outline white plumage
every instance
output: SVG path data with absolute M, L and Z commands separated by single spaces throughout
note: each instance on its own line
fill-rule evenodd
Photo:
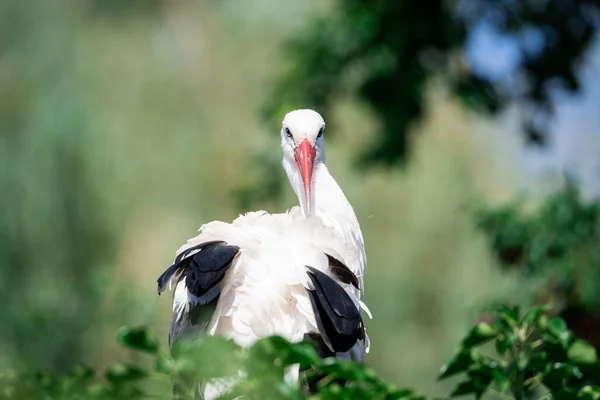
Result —
M 359 309 L 367 309 L 362 302 L 364 275 L 366 260 L 362 235 L 356 216 L 342 191 L 326 168 L 322 133 L 325 125 L 320 115 L 311 110 L 296 110 L 285 117 L 282 130 L 283 165 L 301 205 L 281 214 L 270 214 L 262 210 L 242 215 L 231 223 L 216 221 L 203 225 L 198 236 L 191 239 L 178 250 L 175 262 L 159 279 L 159 294 L 172 280 L 176 282 L 170 338 L 171 345 L 180 337 L 193 337 L 203 333 L 231 338 L 242 346 L 249 346 L 259 339 L 271 335 L 280 335 L 291 341 L 300 341 L 308 334 L 319 335 L 334 355 L 360 360 L 369 347 Z
M 297 208 L 283 214 L 270 214 L 263 211 L 251 212 L 241 216 L 230 224 L 218 221 L 202 225 L 200 234 L 188 242 L 178 250 L 178 254 L 193 246 L 212 241 L 222 241 L 239 247 L 239 252 L 219 286 L 220 297 L 213 315 L 205 330 L 210 335 L 220 335 L 233 339 L 242 346 L 249 346 L 261 337 L 278 334 L 292 341 L 301 341 L 306 333 L 319 332 L 306 288 L 312 287 L 308 278 L 306 266 L 311 266 L 337 279 L 329 270 L 328 254 L 342 261 L 351 258 L 352 251 L 333 230 L 323 225 L 320 219 L 313 217 L 304 217 Z M 174 315 L 179 315 L 188 311 L 190 307 L 200 303 L 202 299 L 189 294 L 182 279 L 177 285 L 173 308 Z M 356 303 L 357 309 L 362 304 L 359 300 L 359 290 L 348 284 L 343 284 L 345 289 Z M 205 300 L 212 300 L 210 294 Z M 355 358 L 360 359 L 360 354 L 356 354 Z

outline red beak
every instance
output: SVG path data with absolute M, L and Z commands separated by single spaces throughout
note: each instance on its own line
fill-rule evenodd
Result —
M 304 186 L 306 202 L 307 212 L 310 210 L 310 194 L 312 174 L 316 150 L 313 148 L 308 140 L 304 139 L 295 150 L 295 158 L 300 171 Z

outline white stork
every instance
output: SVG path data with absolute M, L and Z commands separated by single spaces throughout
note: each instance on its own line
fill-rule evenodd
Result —
M 366 260 L 362 236 L 356 216 L 342 191 L 326 168 L 323 135 L 325 124 L 320 115 L 312 110 L 296 110 L 286 115 L 281 132 L 284 167 L 301 205 L 281 214 L 270 214 L 264 211 L 252 212 L 242 215 L 231 223 L 216 221 L 201 226 L 199 235 L 191 239 L 177 251 L 175 262 L 158 279 L 159 294 L 175 281 L 176 285 L 173 301 L 173 314 L 169 340 L 171 347 L 178 338 L 193 338 L 203 333 L 231 338 L 242 346 L 249 346 L 259 339 L 271 335 L 280 335 L 293 342 L 301 341 L 308 335 L 321 341 L 321 356 L 346 357 L 360 361 L 369 347 L 360 309 L 368 311 L 362 301 L 364 271 Z M 292 377 L 297 378 L 298 370 L 292 372 Z
M 353 253 L 350 259 L 346 260 L 353 273 L 357 276 L 360 282 L 360 294 L 361 300 L 364 292 L 364 278 L 366 267 L 366 256 L 363 237 L 358 220 L 351 205 L 324 163 L 326 162 L 323 134 L 325 129 L 325 123 L 321 115 L 310 109 L 293 111 L 287 114 L 283 120 L 281 134 L 281 146 L 283 150 L 283 159 L 282 163 L 291 185 L 299 200 L 300 206 L 304 215 L 315 215 L 321 219 L 325 225 L 334 229 L 347 243 Z

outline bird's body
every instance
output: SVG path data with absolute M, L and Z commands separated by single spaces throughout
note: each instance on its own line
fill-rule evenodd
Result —
M 158 280 L 160 294 L 173 280 L 176 284 L 173 302 L 173 316 L 170 333 L 170 344 L 181 338 L 192 338 L 202 334 L 217 335 L 232 339 L 242 346 L 249 346 L 262 337 L 279 335 L 293 342 L 301 341 L 308 335 L 319 338 L 326 350 L 322 356 L 334 355 L 360 361 L 369 346 L 360 311 L 366 308 L 362 302 L 366 258 L 362 234 L 352 207 L 326 167 L 322 136 L 324 123 L 320 115 L 311 110 L 297 110 L 287 115 L 282 130 L 283 165 L 291 184 L 301 204 L 282 214 L 270 214 L 264 211 L 252 212 L 242 215 L 231 223 L 216 221 L 203 225 L 199 234 L 179 249 L 174 263 Z
M 342 282 L 330 265 L 330 256 L 352 269 L 345 261 L 352 259 L 352 249 L 344 243 L 334 230 L 323 225 L 318 217 L 304 217 L 297 208 L 281 214 L 271 214 L 261 211 L 248 213 L 229 223 L 215 221 L 202 226 L 200 234 L 189 241 L 179 249 L 178 254 L 203 243 L 221 241 L 239 248 L 222 279 L 217 285 L 219 297 L 209 321 L 189 321 L 197 326 L 197 334 L 204 332 L 211 335 L 219 335 L 232 339 L 242 346 L 249 346 L 259 339 L 271 335 L 279 335 L 293 342 L 301 341 L 307 333 L 320 333 L 307 290 L 312 287 L 306 266 L 314 268 L 332 277 L 346 290 L 357 309 L 363 305 L 359 300 L 360 290 L 350 284 Z M 176 285 L 173 308 L 174 315 L 190 315 L 193 308 L 205 306 L 203 302 L 210 304 L 217 291 L 208 294 L 203 298 L 190 292 L 184 277 Z M 171 342 L 189 333 L 191 329 L 179 329 L 177 323 L 173 326 Z M 360 359 L 360 354 L 356 354 L 351 358 Z

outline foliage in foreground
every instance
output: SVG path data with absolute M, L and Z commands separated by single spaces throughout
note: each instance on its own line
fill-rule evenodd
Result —
M 526 399 L 543 397 L 547 399 L 600 399 L 600 365 L 595 348 L 585 341 L 575 338 L 567 328 L 566 323 L 560 318 L 550 318 L 546 317 L 547 306 L 533 308 L 522 316 L 518 307 L 509 308 L 502 306 L 492 313 L 490 323 L 482 322 L 476 325 L 463 339 L 458 350 L 450 362 L 443 367 L 439 378 L 444 379 L 459 374 L 464 378 L 452 391 L 451 396 L 471 394 L 478 398 L 487 392 L 499 395 L 503 398 Z M 479 347 L 490 341 L 494 346 L 495 356 L 489 356 Z
M 405 399 L 413 400 L 426 398 L 411 389 L 400 389 L 382 380 L 371 367 L 351 362 L 332 359 L 321 360 L 309 342 L 292 344 L 280 337 L 272 337 L 261 340 L 249 349 L 242 349 L 231 341 L 211 337 L 192 342 L 182 343 L 174 349 L 173 358 L 160 351 L 157 341 L 143 328 L 123 328 L 116 337 L 125 347 L 154 356 L 154 366 L 149 368 L 118 362 L 105 370 L 104 379 L 95 378 L 93 369 L 77 366 L 70 373 L 60 376 L 46 372 L 33 374 L 11 372 L 0 375 L 0 399 L 126 399 L 169 398 L 171 394 L 171 378 L 190 377 L 208 379 L 232 377 L 243 370 L 243 378 L 238 378 L 230 395 L 223 398 L 232 398 L 241 394 L 247 399 Z M 600 400 L 600 364 L 595 349 L 584 341 L 575 338 L 567 329 L 563 319 L 546 317 L 547 307 L 534 308 L 521 316 L 518 307 L 511 308 L 500 306 L 491 315 L 491 321 L 478 323 L 466 334 L 454 356 L 440 371 L 440 381 L 459 374 L 463 378 L 447 397 L 470 395 L 479 398 L 485 394 L 503 398 L 526 399 L 534 398 Z M 295 364 L 306 370 L 306 380 L 316 386 L 318 393 L 308 396 L 300 386 L 285 382 L 284 375 L 286 368 Z M 490 356 L 479 348 L 485 344 L 494 344 L 496 356 Z

